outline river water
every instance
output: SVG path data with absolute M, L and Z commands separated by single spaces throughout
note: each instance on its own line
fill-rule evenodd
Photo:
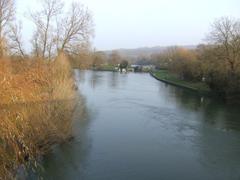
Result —
M 43 163 L 44 172 L 41 176 L 45 179 L 116 180 L 235 180 L 240 180 L 240 106 L 227 105 L 212 99 L 202 97 L 192 92 L 157 81 L 148 74 L 129 73 L 124 74 L 109 72 L 85 71 L 75 71 L 80 94 L 83 97 L 74 117 L 74 129 L 75 140 L 62 145 L 45 157 Z

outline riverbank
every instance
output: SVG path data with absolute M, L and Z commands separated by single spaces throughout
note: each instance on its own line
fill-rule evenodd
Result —
M 93 67 L 92 70 L 97 71 L 110 71 L 114 72 L 118 70 L 115 69 L 115 66 L 109 65 L 102 65 L 98 67 Z
M 209 87 L 205 83 L 201 82 L 191 82 L 185 81 L 180 79 L 175 75 L 166 70 L 157 70 L 159 71 L 150 72 L 150 75 L 156 79 L 163 82 L 176 86 L 200 93 L 200 94 L 209 95 L 211 94 L 211 91 Z
M 29 168 L 37 168 L 38 164 L 37 159 L 43 155 L 49 152 L 54 145 L 62 143 L 68 140 L 72 135 L 72 117 L 75 105 L 76 93 L 74 86 L 74 80 L 71 68 L 67 59 L 62 53 L 54 61 L 38 60 L 8 60 L 0 59 L 0 115 L 1 119 L 0 128 L 0 179 L 15 179 L 18 174 L 16 171 L 21 167 L 25 170 Z
M 107 65 L 102 65 L 98 67 L 93 67 L 92 70 L 99 71 L 106 71 L 117 72 L 119 71 L 117 66 Z M 150 71 L 150 69 L 145 69 L 147 68 L 143 69 L 137 70 L 131 67 L 128 67 L 127 70 L 129 72 L 134 72 L 145 73 L 149 73 Z

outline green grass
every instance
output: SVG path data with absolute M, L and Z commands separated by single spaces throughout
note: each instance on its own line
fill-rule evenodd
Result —
M 208 87 L 206 83 L 200 82 L 192 82 L 179 79 L 176 74 L 171 73 L 167 70 L 161 70 L 154 72 L 151 74 L 157 78 L 157 79 L 165 81 L 175 85 L 178 86 L 186 88 L 197 91 L 203 93 L 208 93 L 210 92 L 210 88 Z
M 97 68 L 96 69 L 96 70 L 103 71 L 115 71 L 115 66 L 109 65 L 103 65 Z

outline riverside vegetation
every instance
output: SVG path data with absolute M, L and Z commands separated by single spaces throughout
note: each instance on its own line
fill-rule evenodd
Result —
M 46 0 L 39 2 L 39 7 L 37 11 L 29 12 L 29 17 L 34 25 L 34 32 L 31 41 L 31 53 L 26 53 L 23 44 L 21 32 L 21 23 L 16 23 L 16 13 L 15 0 L 0 0 L 0 107 L 0 179 L 16 179 L 24 173 L 31 169 L 35 170 L 39 168 L 41 157 L 50 151 L 56 145 L 72 139 L 72 116 L 75 108 L 77 96 L 74 78 L 70 59 L 79 57 L 79 53 L 88 49 L 89 44 L 89 40 L 92 35 L 92 20 L 91 15 L 87 9 L 79 3 L 73 2 L 66 12 L 63 1 L 59 0 Z
M 207 38 L 208 44 L 202 44 L 193 49 L 188 49 L 180 47 L 171 47 L 161 53 L 152 55 L 150 62 L 156 65 L 157 69 L 161 70 L 155 73 L 158 78 L 165 78 L 165 79 L 181 85 L 186 85 L 192 88 L 196 88 L 201 91 L 205 91 L 209 89 L 214 93 L 219 96 L 230 102 L 239 102 L 240 98 L 240 20 L 227 17 L 217 19 L 212 25 L 212 29 Z
M 0 59 L 0 100 L 1 98 L 0 107 L 1 107 L 0 112 L 1 121 L 0 126 L 0 177 L 3 179 L 11 179 L 15 177 L 16 169 L 23 165 L 25 167 L 23 168 L 36 167 L 38 163 L 36 159 L 51 150 L 53 145 L 61 143 L 71 138 L 72 123 L 71 119 L 75 105 L 76 93 L 74 89 L 74 80 L 72 74 L 71 68 L 66 57 L 62 54 L 55 59 L 55 61 L 49 62 L 40 59 L 35 61 L 29 60 L 16 62 L 9 60 Z
M 231 103 L 240 103 L 240 20 L 229 17 L 222 17 L 215 20 L 211 26 L 211 30 L 210 31 L 205 39 L 206 44 L 202 44 L 190 48 L 186 48 L 178 46 L 169 47 L 159 51 L 159 53 L 155 53 L 148 55 L 141 55 L 135 58 L 127 57 L 117 51 L 113 51 L 110 53 L 96 52 L 84 57 L 88 57 L 84 63 L 89 62 L 88 66 L 83 66 L 88 68 L 93 67 L 98 70 L 108 70 L 113 71 L 116 66 L 125 60 L 128 60 L 130 64 L 149 65 L 155 65 L 156 69 L 154 73 L 159 79 L 164 79 L 177 85 L 186 87 L 193 90 L 196 90 L 205 94 L 210 94 L 227 101 Z

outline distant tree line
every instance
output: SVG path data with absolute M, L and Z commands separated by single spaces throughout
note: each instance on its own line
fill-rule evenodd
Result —
M 129 58 L 123 56 L 117 51 L 114 50 L 108 54 L 102 51 L 82 51 L 78 56 L 71 59 L 71 64 L 72 62 L 73 67 L 83 69 L 95 68 L 97 69 L 102 67 L 103 66 L 116 67 L 120 67 L 120 66 L 124 67 L 128 66 L 129 60 L 130 62 Z
M 199 45 L 196 49 L 192 50 L 186 49 L 179 47 L 172 47 L 168 49 L 161 53 L 152 55 L 151 59 L 153 64 L 155 64 L 157 68 L 167 69 L 173 73 L 177 74 L 180 78 L 189 81 L 202 81 L 206 82 L 211 89 L 215 92 L 224 97 L 229 98 L 240 98 L 240 20 L 227 17 L 223 17 L 218 19 L 212 24 L 211 31 L 207 37 L 207 44 Z

